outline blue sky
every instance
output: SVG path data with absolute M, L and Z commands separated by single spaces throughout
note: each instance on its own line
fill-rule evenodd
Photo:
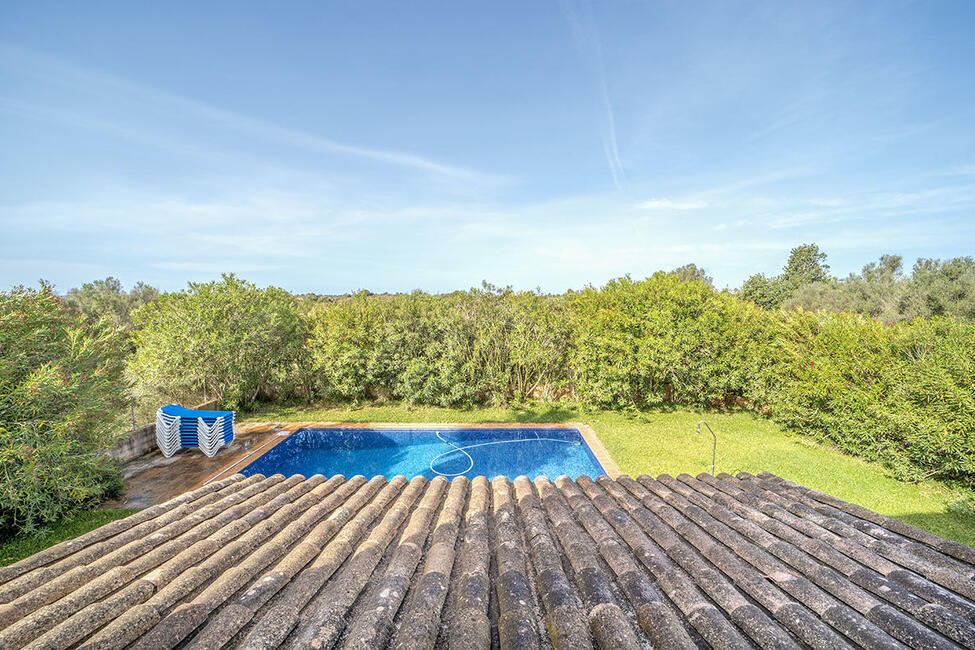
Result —
M 449 290 L 489 282 L 561 292 L 628 273 L 638 277 L 693 261 L 707 268 L 719 286 L 736 286 L 752 272 L 776 273 L 795 244 L 817 241 L 840 276 L 889 251 L 913 259 L 975 254 L 975 3 L 967 2 L 562 2 L 265 3 L 7 2 L 0 9 L 0 286 L 51 280 L 62 290 L 108 275 L 173 289 L 232 270 L 255 282 L 306 292 Z

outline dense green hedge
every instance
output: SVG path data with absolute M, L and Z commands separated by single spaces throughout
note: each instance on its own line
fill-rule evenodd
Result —
M 609 408 L 641 408 L 667 401 L 704 406 L 742 404 L 761 410 L 790 428 L 884 463 L 899 477 L 909 479 L 934 476 L 971 482 L 975 479 L 975 326 L 952 318 L 921 319 L 889 325 L 849 313 L 766 310 L 700 281 L 683 281 L 675 274 L 659 273 L 641 282 L 622 277 L 602 287 L 556 297 L 488 289 L 445 295 L 356 296 L 317 307 L 308 315 L 315 396 L 346 400 L 385 398 L 443 406 L 488 401 L 503 402 L 528 396 L 565 397 Z
M 577 395 L 582 401 L 606 406 L 645 405 L 667 400 L 690 404 L 709 405 L 740 397 L 763 402 L 767 394 L 769 354 L 778 322 L 775 316 L 729 294 L 717 292 L 701 281 L 681 282 L 675 274 L 658 273 L 641 283 L 625 278 L 612 281 L 600 289 L 588 289 L 571 301 L 575 324 L 572 365 L 577 376 Z
M 770 404 L 773 416 L 790 428 L 828 440 L 853 453 L 879 460 L 889 466 L 898 477 L 915 479 L 933 475 L 970 481 L 975 477 L 975 327 L 952 318 L 921 319 L 888 325 L 849 313 L 805 312 L 798 310 L 787 315 L 779 342 L 782 356 Z
M 258 289 L 232 276 L 151 302 L 136 313 L 136 352 L 129 367 L 144 392 L 175 397 L 198 391 L 203 379 L 227 407 L 245 405 L 262 394 L 353 401 L 377 398 L 446 406 L 517 400 L 531 397 L 572 399 L 608 408 L 641 408 L 666 402 L 705 406 L 738 404 L 761 410 L 790 428 L 882 462 L 901 478 L 940 477 L 972 482 L 975 477 L 975 325 L 951 318 L 919 319 L 889 325 L 850 313 L 766 310 L 731 293 L 715 291 L 707 282 L 673 273 L 658 273 L 642 282 L 623 277 L 602 287 L 556 296 L 490 287 L 449 294 L 372 295 L 365 292 L 326 303 L 304 303 L 277 289 Z
M 312 326 L 310 348 L 319 395 L 346 400 L 380 397 L 447 406 L 490 400 L 499 401 L 528 397 L 556 397 L 568 381 L 567 364 L 571 339 L 571 322 L 564 298 L 486 288 L 440 296 L 421 294 L 371 297 L 361 293 L 347 300 L 315 308 L 309 316 Z
M 118 425 L 117 416 L 126 399 L 122 374 L 126 347 L 124 338 L 104 321 L 92 322 L 69 309 L 45 284 L 39 290 L 18 288 L 10 292 L 0 292 L 0 488 L 0 538 L 14 531 L 29 530 L 57 520 L 73 508 L 100 501 L 121 485 L 116 466 L 104 453 L 114 440 Z

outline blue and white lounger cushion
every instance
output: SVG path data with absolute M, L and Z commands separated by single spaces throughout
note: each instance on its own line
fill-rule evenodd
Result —
M 199 411 L 185 408 L 171 403 L 157 410 L 156 427 L 157 444 L 164 455 L 170 457 L 183 447 L 196 447 L 209 457 L 214 456 L 222 445 L 229 444 L 233 439 L 233 429 L 234 413 L 230 411 Z

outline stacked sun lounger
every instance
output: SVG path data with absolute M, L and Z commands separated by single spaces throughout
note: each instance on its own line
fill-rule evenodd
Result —
M 208 457 L 214 456 L 222 445 L 229 444 L 233 439 L 234 412 L 230 411 L 201 411 L 184 408 L 173 403 L 158 409 L 156 420 L 156 437 L 159 448 L 167 458 L 172 456 L 181 448 L 197 447 Z

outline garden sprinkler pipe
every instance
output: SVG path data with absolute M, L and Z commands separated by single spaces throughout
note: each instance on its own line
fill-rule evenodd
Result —
M 716 444 L 717 440 L 715 434 L 709 425 L 704 420 L 700 420 L 697 425 L 697 434 L 700 434 L 702 425 L 706 427 L 711 434 L 713 438 L 712 458 L 712 462 L 711 475 L 714 476 L 715 474 L 715 466 Z

